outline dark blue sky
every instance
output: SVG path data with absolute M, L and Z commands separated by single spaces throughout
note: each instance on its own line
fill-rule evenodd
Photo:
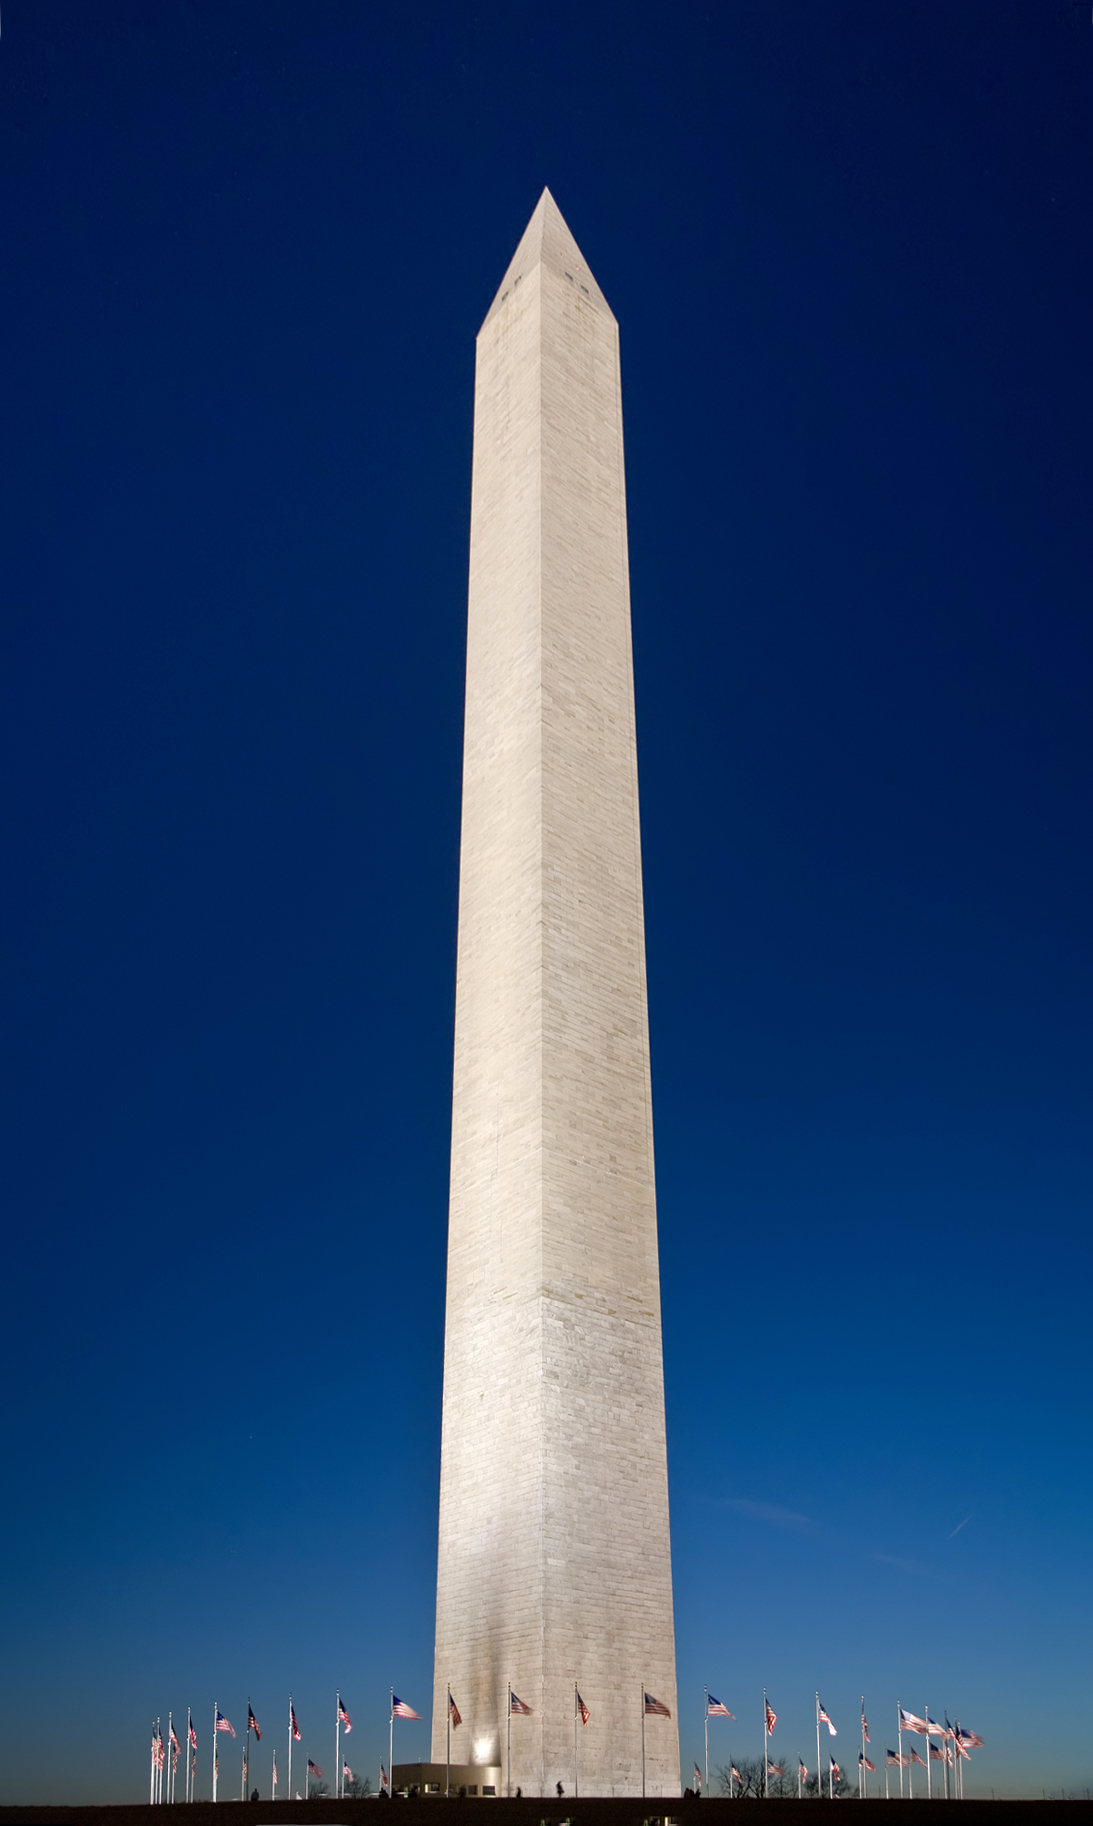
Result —
M 699 1753 L 704 1682 L 740 1717 L 712 1727 L 716 1759 L 758 1751 L 762 1685 L 769 1686 L 784 1753 L 808 1755 L 817 1685 L 848 1746 L 863 1689 L 882 1748 L 897 1702 L 957 1714 L 985 1736 L 967 1791 L 1034 1792 L 1089 1783 L 1090 1669 L 1091 771 L 1093 28 L 1087 3 L 457 6 L 5 3 L 0 44 L 3 732 L 5 752 L 4 1465 L 0 1570 L 0 1800 L 141 1798 L 151 1714 L 196 1707 L 205 1785 L 213 1698 L 239 1723 L 249 1697 L 283 1760 L 285 1694 L 296 1693 L 307 1753 L 331 1767 L 334 1686 L 347 1694 L 362 1771 L 385 1755 L 388 1684 L 427 1713 L 431 1683 L 474 334 L 545 182 L 621 321 L 683 1762 Z M 427 1726 L 399 1725 L 398 1757 L 427 1754 Z

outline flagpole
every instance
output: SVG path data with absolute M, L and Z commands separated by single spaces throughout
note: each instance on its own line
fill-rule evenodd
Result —
M 393 1704 L 393 1685 L 390 1689 L 389 1743 L 389 1764 L 388 1768 L 389 1798 L 393 1799 L 394 1795 L 393 1776 L 393 1721 L 394 1717 Z
M 948 1735 L 942 1740 L 945 1751 L 945 1792 L 946 1800 L 950 1800 L 950 1780 L 949 1773 L 950 1767 L 948 1745 L 950 1741 Z M 947 1713 L 946 1710 L 945 1716 L 946 1730 L 950 1730 Z
M 646 1790 L 646 1762 L 645 1739 L 645 1686 L 644 1678 L 642 1682 L 641 1703 L 642 1756 L 642 1797 L 645 1798 Z
M 447 1713 L 446 1760 L 446 1777 L 445 1792 L 446 1798 L 450 1798 L 450 1754 L 451 1732 L 451 1689 L 449 1680 L 447 1684 Z
M 276 1748 L 274 1745 L 272 1755 L 272 1765 L 273 1771 L 271 1789 L 271 1800 L 275 1801 L 277 1797 L 276 1760 Z
M 705 1749 L 704 1754 L 706 1793 L 707 1799 L 709 1794 L 709 1769 L 708 1746 L 708 1725 L 709 1709 L 708 1702 L 709 1698 L 708 1689 L 704 1687 L 704 1741 Z M 730 1781 L 730 1793 L 731 1791 L 731 1779 Z
M 815 1697 L 816 1719 L 817 1781 L 817 1797 L 822 1799 L 822 1769 L 820 1749 L 820 1729 L 818 1689 Z
M 217 1704 L 214 1700 L 214 1719 L 212 1741 L 212 1755 L 213 1759 L 212 1776 L 212 1798 L 214 1805 L 217 1800 L 217 1784 L 218 1774 L 217 1763 L 216 1722 L 218 1710 Z
M 184 1794 L 185 1804 L 189 1804 L 190 1794 L 190 1771 L 191 1749 L 190 1735 L 191 1721 L 191 1710 L 188 1705 L 187 1712 L 186 1758 L 186 1767 L 184 1781 Z
M 336 1690 L 336 1746 L 335 1769 L 335 1796 L 340 1799 L 341 1794 L 340 1783 L 340 1690 Z
M 763 1691 L 764 1709 L 764 1726 L 763 1741 L 764 1745 L 763 1766 L 763 1785 L 764 1799 L 768 1798 L 769 1779 L 768 1774 L 769 1752 L 768 1707 L 767 1698 L 767 1691 L 764 1687 Z
M 172 1753 L 171 1735 L 173 1728 L 173 1709 L 169 1709 L 169 1723 L 167 1743 L 165 1748 L 166 1790 L 166 1805 L 171 1803 L 171 1771 Z
M 861 1788 L 862 1798 L 867 1798 L 867 1785 L 865 1763 L 865 1729 L 864 1694 L 861 1698 Z
M 927 1727 L 926 1736 L 927 1753 L 926 1764 L 927 1768 L 928 1800 L 932 1798 L 932 1777 L 930 1747 L 930 1733 Z M 928 1705 L 924 1710 L 924 1715 L 928 1728 L 929 1722 Z
M 578 1688 L 575 1680 L 574 1685 L 574 1701 L 573 1718 L 574 1740 L 574 1798 L 578 1798 L 578 1745 L 577 1706 Z
M 897 1719 L 898 1749 L 900 1760 L 900 1799 L 904 1799 L 904 1769 L 902 1745 L 902 1712 L 897 1702 Z
M 149 1805 L 154 1805 L 154 1795 L 156 1752 L 155 1724 L 153 1720 L 151 1732 L 150 1765 L 150 1786 Z
M 288 1770 L 287 1783 L 289 1791 L 288 1799 L 291 1803 L 293 1799 L 291 1768 L 292 1762 L 292 1698 L 290 1693 L 289 1698 L 288 1743 Z
M 507 1686 L 508 1695 L 507 1708 L 507 1741 L 506 1764 L 506 1797 L 511 1799 L 511 1699 L 512 1695 L 511 1680 Z

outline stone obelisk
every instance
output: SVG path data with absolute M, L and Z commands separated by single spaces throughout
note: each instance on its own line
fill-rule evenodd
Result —
M 452 1740 L 452 1762 L 505 1765 L 502 1785 L 534 1795 L 573 1790 L 576 1735 L 580 1794 L 642 1794 L 642 1688 L 671 1711 L 644 1719 L 645 1789 L 649 1796 L 680 1794 L 661 1332 L 617 322 L 548 191 L 544 191 L 477 338 L 477 346 L 433 1738 L 433 1760 L 444 1763 L 448 1682 L 463 1720 Z M 575 1685 L 592 1716 L 574 1730 Z M 508 1714 L 509 1685 L 531 1714 Z

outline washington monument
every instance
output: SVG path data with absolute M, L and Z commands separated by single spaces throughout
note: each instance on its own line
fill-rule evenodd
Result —
M 581 1795 L 642 1794 L 651 1796 L 680 1794 L 661 1332 L 617 322 L 548 191 L 544 191 L 477 338 L 433 1739 L 433 1761 L 444 1763 L 449 1683 L 461 1716 L 451 1760 L 502 1766 L 504 1786 L 533 1795 L 572 1790 L 575 1762 Z M 645 1691 L 664 1709 L 644 1717 Z M 526 1710 L 510 1714 L 510 1687 Z M 590 1722 L 575 1713 L 578 1688 Z

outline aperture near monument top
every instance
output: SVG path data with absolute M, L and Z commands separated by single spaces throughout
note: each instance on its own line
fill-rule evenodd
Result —
M 596 308 L 615 321 L 613 313 L 582 255 L 572 234 L 548 188 L 544 189 L 484 320 L 483 329 L 535 267 L 545 265 L 571 285 Z

